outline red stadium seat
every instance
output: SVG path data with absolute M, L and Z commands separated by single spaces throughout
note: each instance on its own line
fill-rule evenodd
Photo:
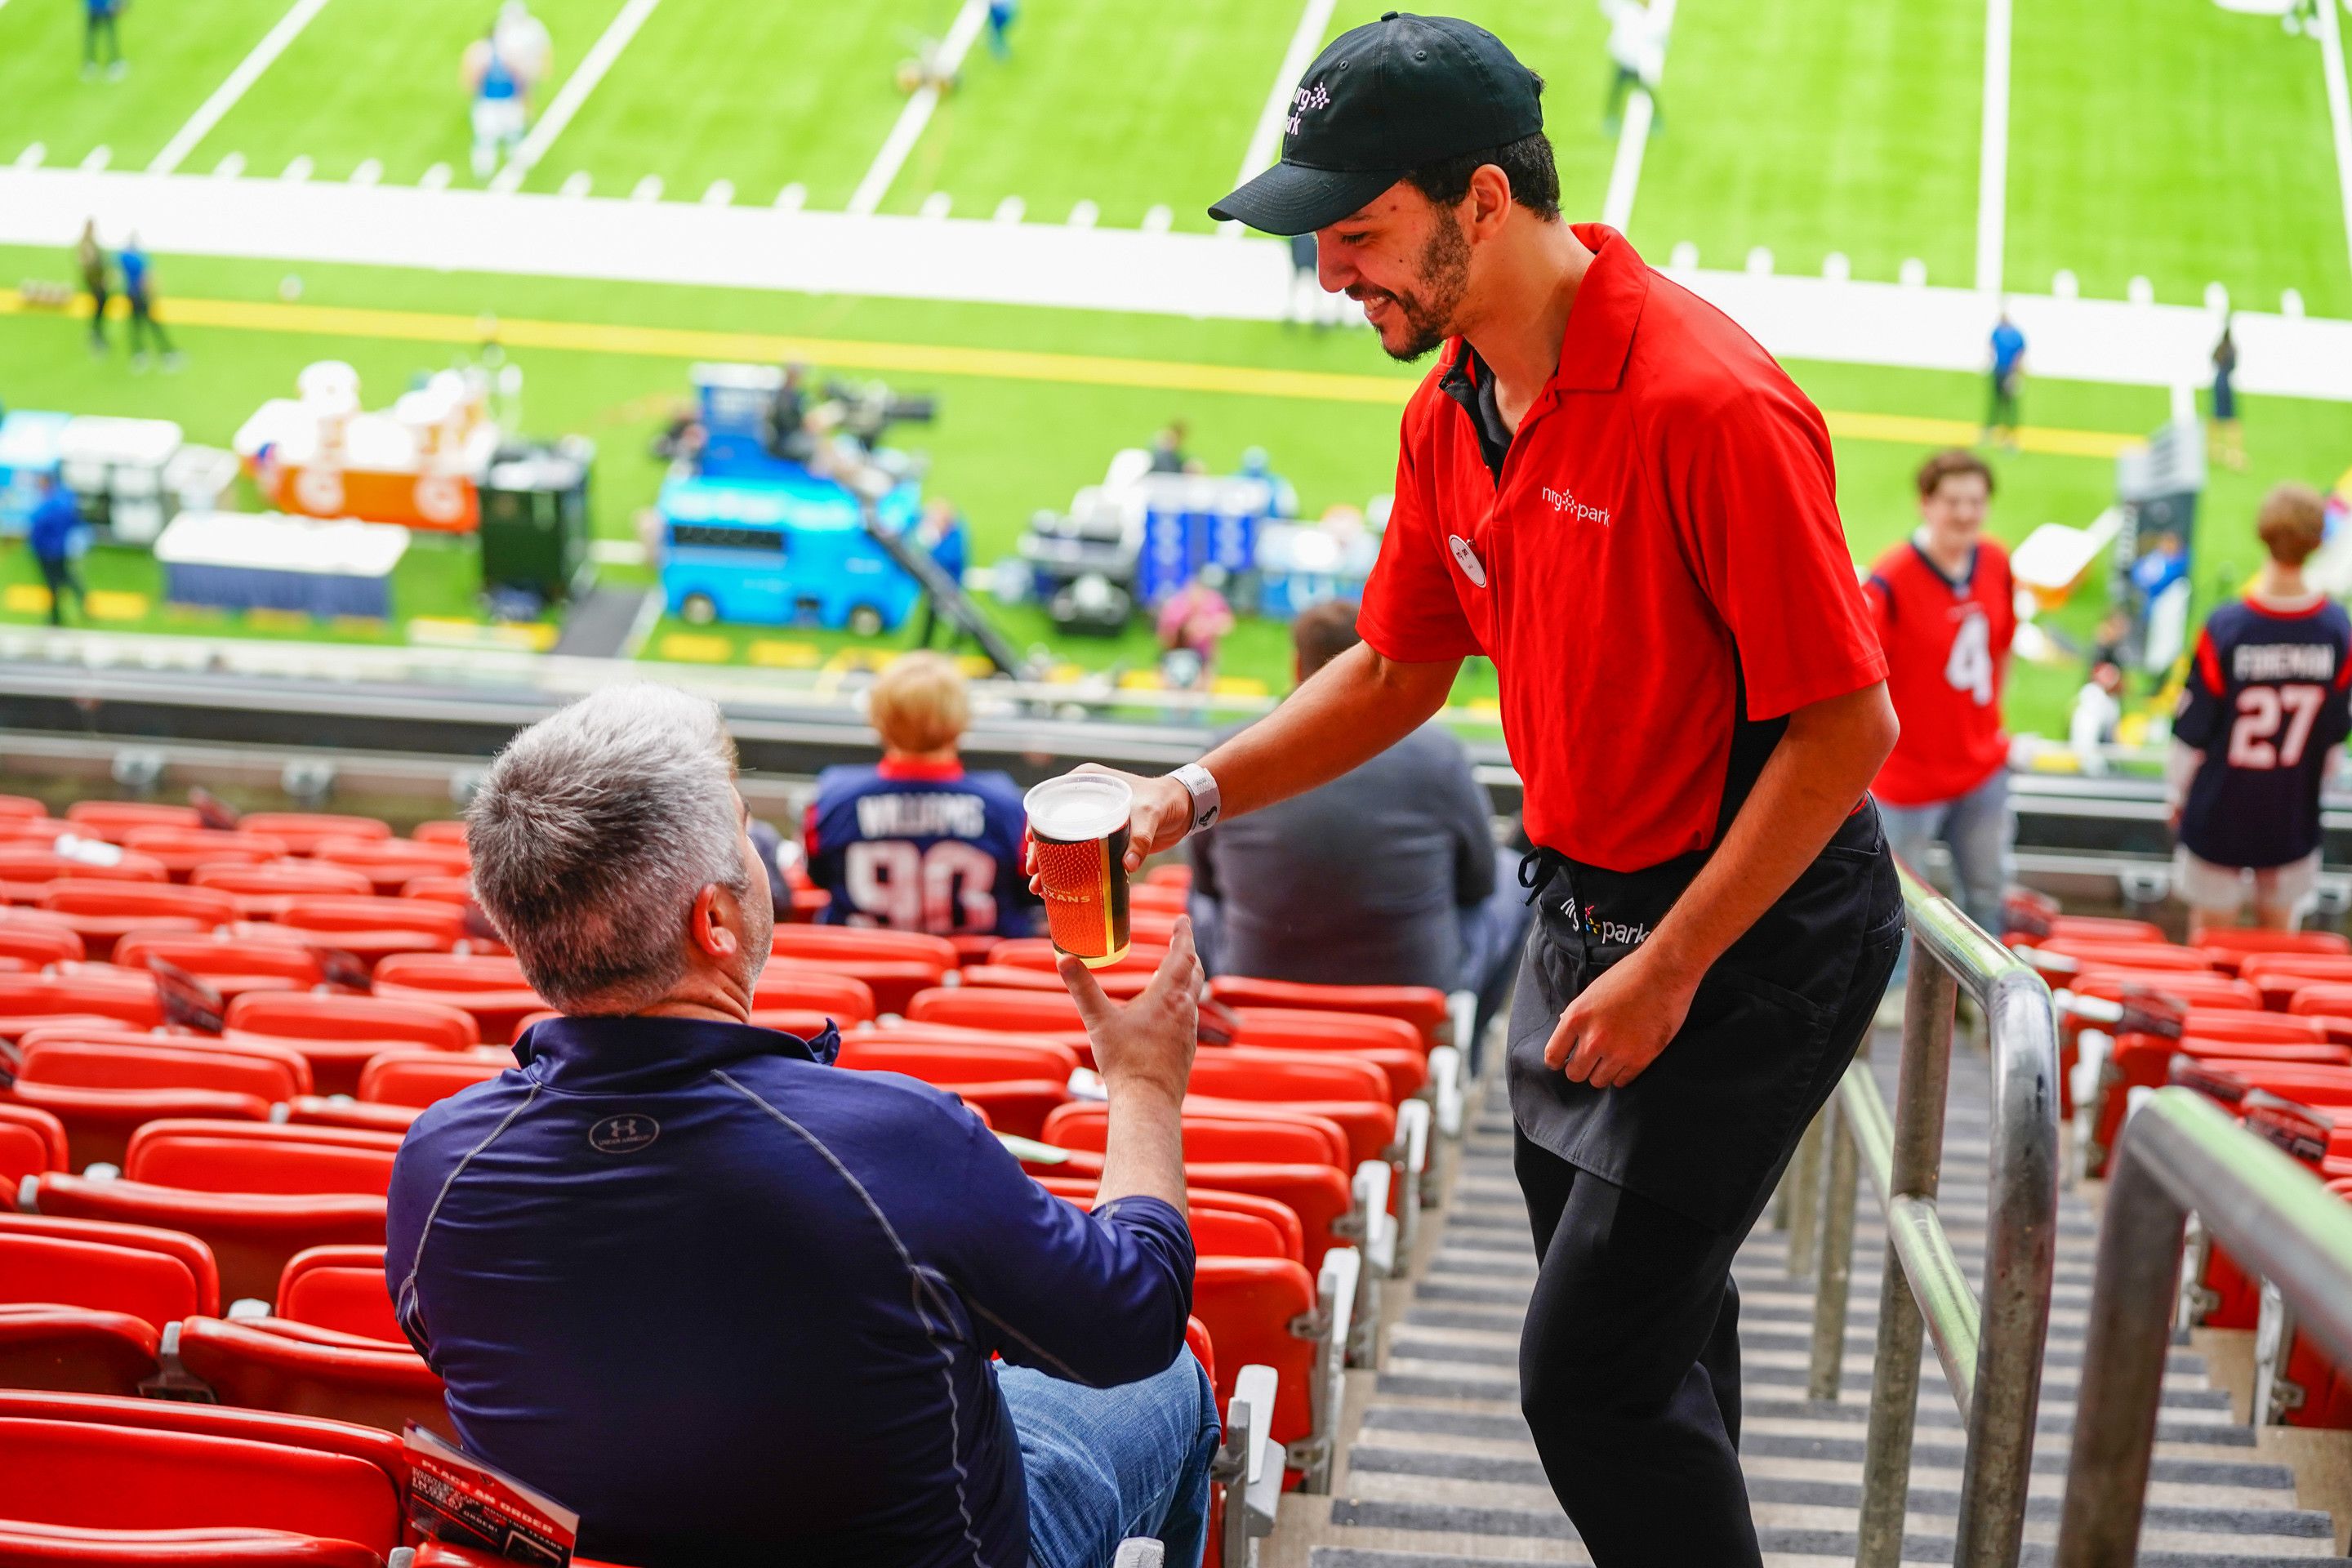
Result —
M 419 843 L 464 846 L 467 842 L 467 826 L 460 819 L 445 819 L 419 823 L 411 832 L 410 838 Z
M 394 1317 L 384 1272 L 384 1248 L 373 1247 L 341 1246 L 309 1248 L 290 1258 L 281 1278 L 276 1300 L 277 1318 L 396 1343 L 405 1339 Z
M 254 1095 L 274 1103 L 314 1091 L 308 1065 L 297 1052 L 269 1042 L 234 1046 L 205 1036 L 152 1036 L 132 1043 L 120 1039 L 104 1042 L 55 1038 L 44 1034 L 19 1047 L 18 1081 L 96 1089 L 203 1089 Z
M 11 1479 L 4 1509 L 11 1527 L 59 1526 L 106 1532 L 212 1527 L 270 1529 L 356 1545 L 381 1557 L 404 1539 L 398 1475 L 386 1459 L 293 1446 L 273 1438 L 214 1435 L 214 1430 L 15 1415 L 0 1415 L 0 1468 Z
M 164 1118 L 238 1119 L 263 1122 L 272 1114 L 272 1102 L 255 1094 L 204 1089 L 103 1089 L 21 1080 L 5 1093 L 9 1101 L 47 1112 L 66 1128 L 76 1164 L 85 1167 L 97 1163 L 119 1165 L 137 1127 Z
M 322 1539 L 295 1532 L 228 1528 L 153 1531 L 96 1530 L 0 1520 L 0 1568 L 103 1568 L 111 1564 L 153 1568 L 174 1564 L 204 1564 L 207 1568 L 381 1568 L 383 1558 L 357 1542 Z
M 830 1016 L 844 1029 L 877 1016 L 876 993 L 866 983 L 849 974 L 835 973 L 821 965 L 791 961 L 775 961 L 766 965 L 758 980 L 751 1002 L 756 1011 L 798 1010 Z
M 1337 1170 L 1351 1170 L 1346 1134 L 1338 1125 L 1313 1114 L 1267 1114 L 1223 1105 L 1196 1110 L 1197 1101 L 1188 1100 L 1181 1122 L 1188 1171 L 1195 1164 L 1227 1163 L 1326 1163 Z M 1062 1105 L 1046 1118 L 1042 1141 L 1056 1147 L 1099 1154 L 1107 1146 L 1107 1107 L 1097 1100 Z
M 1445 993 L 1433 987 L 1396 985 L 1319 985 L 1235 976 L 1219 976 L 1210 984 L 1209 995 L 1235 1008 L 1264 1007 L 1372 1015 L 1398 1019 L 1412 1026 L 1431 1048 L 1451 1043 L 1451 1015 Z
M 174 804 L 90 800 L 76 802 L 68 806 L 65 818 L 79 834 L 120 842 L 123 835 L 142 827 L 162 826 L 195 828 L 203 826 L 202 815 L 192 805 Z
M 366 1102 L 337 1097 L 306 1096 L 276 1109 L 288 1126 L 342 1128 L 403 1134 L 421 1111 L 422 1107 Z
M 153 974 L 106 964 L 85 963 L 60 966 L 39 975 L 17 974 L 0 975 L 0 1015 L 17 1016 L 100 1016 L 136 1027 L 153 1027 L 163 1023 L 162 1006 Z M 31 1025 L 16 1026 L 6 1031 L 14 1036 Z
M 1187 1211 L 1194 1216 L 1212 1213 L 1234 1215 L 1261 1223 L 1277 1237 L 1279 1246 L 1273 1255 L 1304 1260 L 1303 1228 L 1296 1213 L 1285 1205 L 1258 1195 L 1202 1187 L 1187 1187 Z M 1098 1184 L 1094 1179 L 1041 1176 L 1034 1177 L 1048 1191 L 1091 1208 Z M 1219 1230 L 1220 1235 L 1234 1234 Z
M 1066 1083 L 1078 1065 L 1077 1053 L 1067 1047 L 1047 1042 L 1014 1041 L 965 1047 L 904 1043 L 888 1035 L 866 1034 L 845 1037 L 836 1065 L 850 1070 L 898 1072 L 949 1089 L 984 1111 L 993 1128 L 1030 1139 L 1041 1136 L 1045 1116 L 1072 1098 Z
M 2011 943 L 2045 959 L 2063 960 L 2058 968 L 2085 971 L 2102 968 L 2126 968 L 2139 970 L 2199 972 L 2211 969 L 2209 957 L 2194 950 L 2162 942 L 2120 942 L 2053 936 Z
M 181 1231 L 206 1242 L 217 1261 L 223 1294 L 228 1299 L 270 1299 L 287 1260 L 308 1247 L 341 1243 L 383 1245 L 385 1205 L 381 1197 L 354 1194 L 218 1194 L 158 1186 L 125 1180 L 93 1181 L 69 1174 L 29 1177 L 20 1189 L 20 1198 L 30 1197 L 32 1212 L 46 1215 L 123 1222 Z
M 395 895 L 404 900 L 421 900 L 452 904 L 462 908 L 475 900 L 469 874 L 432 874 L 413 878 L 400 886 Z M 478 941 L 478 937 L 469 937 L 468 941 Z
M 2168 940 L 2161 928 L 2149 921 L 2126 918 L 2061 915 L 2052 918 L 2047 937 L 2112 943 L 2162 943 Z
M 373 885 L 366 876 L 348 868 L 305 860 L 278 860 L 262 864 L 244 865 L 203 864 L 188 874 L 189 885 L 229 894 L 242 920 L 279 920 L 293 900 L 309 898 L 369 895 Z
M 443 902 L 376 896 L 320 896 L 292 900 L 278 918 L 284 924 L 320 933 L 322 939 L 361 952 L 371 942 L 384 953 L 410 952 L 445 952 L 466 935 L 464 910 Z M 428 939 L 436 946 L 419 947 L 414 944 L 417 938 Z M 411 945 L 404 947 L 394 942 L 393 938 L 406 938 Z
M 159 1372 L 162 1331 L 136 1313 L 37 1301 L 20 1304 L 0 1304 L 0 1381 L 6 1386 L 131 1395 Z M 13 1262 L 6 1248 L 0 1247 L 0 1271 Z M 0 1518 L 7 1506 L 0 1501 Z
M 33 797 L 12 795 L 0 795 L 0 822 L 40 820 L 47 816 L 47 807 L 43 803 Z
M 512 1065 L 473 1055 L 394 1048 L 378 1055 L 362 1068 L 358 1084 L 358 1098 L 362 1101 L 423 1108 L 462 1089 L 497 1076 Z
M 871 988 L 878 1013 L 904 1013 L 908 998 L 924 988 L 940 984 L 946 974 L 957 967 L 961 957 L 950 940 L 919 933 L 877 929 L 794 924 L 777 927 L 773 941 L 773 960 L 860 979 Z
M 1130 910 L 1134 911 L 1150 910 L 1174 914 L 1186 913 L 1189 907 L 1189 891 L 1170 884 L 1131 880 L 1129 887 Z
M 422 844 L 396 838 L 363 838 L 336 837 L 320 839 L 313 847 L 310 858 L 325 863 L 349 867 L 366 876 L 377 894 L 396 894 L 404 884 L 420 877 L 466 875 L 470 863 L 462 846 Z
M 52 1113 L 29 1106 L 0 1100 L 0 1212 L 10 1207 L 17 1183 L 26 1175 L 69 1169 L 69 1147 L 66 1128 Z
M 194 1238 L 142 1228 L 11 1215 L 0 1217 L 0 1386 L 134 1394 L 142 1381 L 156 1374 L 162 1337 L 168 1326 L 195 1310 L 217 1310 L 217 1285 L 211 1256 Z
M 485 1042 L 504 1045 L 513 1040 L 522 1017 L 546 1009 L 548 1004 L 530 989 L 511 956 L 408 953 L 387 957 L 376 966 L 375 994 L 403 999 L 440 1001 L 473 1015 Z
M 182 1231 L 131 1223 L 17 1213 L 0 1214 L 0 1237 L 21 1236 L 80 1241 L 161 1255 L 177 1262 L 195 1283 L 195 1311 L 213 1315 L 220 1310 L 221 1298 L 217 1263 L 209 1247 L 198 1237 Z
M 1354 1194 L 1348 1174 L 1331 1163 L 1280 1163 L 1187 1160 L 1185 1170 L 1188 1186 L 1225 1191 L 1266 1199 L 1290 1209 L 1300 1224 L 1304 1258 L 1310 1270 L 1318 1270 L 1332 1247 L 1352 1245 Z M 1099 1179 L 1102 1164 L 1100 1153 L 1062 1149 L 1056 1157 L 1024 1158 L 1023 1163 L 1036 1176 L 1090 1182 Z
M 236 1193 L 386 1194 L 399 1140 L 394 1133 L 352 1130 L 174 1119 L 147 1122 L 134 1132 L 125 1153 L 122 1174 L 131 1181 L 194 1191 Z
M 45 890 L 35 907 L 62 916 L 89 940 L 93 929 L 105 931 L 110 941 L 147 921 L 188 920 L 207 930 L 236 919 L 235 900 L 216 889 L 169 883 L 111 879 L 76 874 L 54 880 Z
M 1076 1003 L 1066 994 L 959 986 L 927 989 L 915 994 L 902 1011 L 909 1021 L 1013 1032 L 1052 1033 L 1084 1029 Z
M 241 941 L 221 936 L 132 931 L 116 942 L 112 962 L 131 969 L 145 969 L 151 958 L 159 958 L 199 978 L 226 998 L 257 991 L 306 990 L 321 983 L 320 960 L 308 948 L 278 942 Z
M 1376 1066 L 1388 1077 L 1391 1102 L 1399 1103 L 1420 1092 L 1429 1079 L 1430 1060 L 1417 1034 L 1401 1021 L 1358 1015 L 1318 1014 L 1276 1009 L 1236 1009 L 1240 1023 L 1231 1048 L 1313 1054 L 1327 1053 Z
M 1024 968 L 1052 973 L 1058 966 L 1059 953 L 1047 937 L 1006 939 L 990 949 L 989 961 L 992 966 Z M 1126 955 L 1114 963 L 1094 969 L 1097 976 L 1139 973 L 1148 977 L 1165 957 L 1165 945 L 1136 940 Z
M 233 1044 L 265 1039 L 298 1051 L 309 1061 L 320 1093 L 355 1094 L 360 1072 L 370 1058 L 386 1050 L 405 1047 L 461 1050 L 478 1042 L 480 1030 L 471 1015 L 444 1000 L 317 994 L 253 993 L 231 1000 L 224 1038 Z
M 46 841 L 0 840 L 0 900 L 20 905 L 37 903 L 52 882 L 68 878 L 82 881 L 103 880 L 160 885 L 168 882 L 168 868 L 153 858 L 123 851 L 104 863 L 83 856 L 61 853 Z
M 155 826 L 128 830 L 120 840 L 125 848 L 154 858 L 163 863 L 174 879 L 186 881 L 196 868 L 205 866 L 251 866 L 286 858 L 289 850 L 284 840 L 266 835 L 197 827 Z
M 2313 984 L 2352 984 L 2352 953 L 2266 952 L 2244 955 L 2238 966 L 2239 978 L 2258 987 L 2267 1006 L 2276 1010 L 2289 1010 L 2294 995 Z
M 378 1426 L 396 1434 L 410 1420 L 446 1434 L 450 1429 L 441 1381 L 405 1342 L 396 1344 L 294 1325 L 278 1327 L 195 1316 L 180 1324 L 176 1349 L 186 1371 L 210 1386 L 226 1404 Z
M 2200 928 L 2189 934 L 2189 946 L 2205 953 L 2215 965 L 2233 973 L 2245 957 L 2257 954 L 2285 953 L 2352 955 L 2352 940 L 2334 931 L 2287 931 L 2255 928 Z
M 71 927 L 60 921 L 54 923 L 0 919 L 0 955 L 18 959 L 36 970 L 50 964 L 82 961 L 87 954 L 83 942 Z
M 389 825 L 378 819 L 347 815 L 306 813 L 250 813 L 240 818 L 239 828 L 247 832 L 269 834 L 287 841 L 296 856 L 311 856 L 320 843 L 333 838 L 388 839 L 393 836 Z
M 1150 885 L 1171 887 L 1189 891 L 1192 885 L 1193 874 L 1191 866 L 1181 862 L 1164 862 L 1148 868 L 1142 880 Z
M 2118 1037 L 2102 1072 L 2089 1148 L 2085 1150 L 2085 1170 L 2094 1176 L 2103 1173 L 2127 1110 L 2130 1092 L 2136 1088 L 2153 1089 L 2170 1081 L 2174 1059 L 2210 1060 L 2256 1058 L 2286 1064 L 2352 1066 L 2352 1048 L 2328 1043 L 2316 1025 L 2268 1013 L 2191 1013 L 2185 1017 L 2183 1036 L 2177 1039 L 2135 1033 Z M 2309 1025 L 2311 1032 L 2296 1038 L 2295 1024 Z
M 961 984 L 965 988 L 998 988 L 1067 994 L 1066 988 L 1056 971 L 991 963 L 965 967 L 961 973 Z M 1094 972 L 1097 985 L 1114 1001 L 1130 1000 L 1150 986 L 1154 971 L 1138 966 L 1132 969 L 1109 969 Z

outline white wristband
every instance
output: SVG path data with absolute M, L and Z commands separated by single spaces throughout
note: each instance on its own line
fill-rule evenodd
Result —
M 1184 764 L 1169 775 L 1183 786 L 1191 798 L 1192 815 L 1186 834 L 1202 831 L 1213 826 L 1222 813 L 1221 795 L 1216 781 L 1205 767 L 1197 763 Z

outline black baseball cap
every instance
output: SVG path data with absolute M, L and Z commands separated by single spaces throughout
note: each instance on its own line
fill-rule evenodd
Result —
M 1516 142 L 1542 131 L 1538 80 L 1494 35 L 1462 19 L 1391 12 L 1335 39 L 1307 70 L 1293 97 L 1280 161 L 1209 209 L 1209 216 L 1282 236 L 1311 232 L 1349 216 L 1412 170 L 1434 162 Z

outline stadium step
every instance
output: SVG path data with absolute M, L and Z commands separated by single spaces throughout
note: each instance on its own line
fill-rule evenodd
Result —
M 1517 1405 L 1517 1344 L 1537 1264 L 1510 1160 L 1511 1127 L 1503 1086 L 1491 1077 L 1449 1171 L 1444 1204 L 1432 1214 L 1412 1278 L 1395 1288 L 1379 1368 L 1351 1374 L 1345 1447 L 1330 1498 L 1289 1498 L 1268 1568 L 1486 1568 L 1591 1561 L 1551 1494 Z M 1786 1236 L 1760 1226 L 1739 1252 L 1744 1415 L 1741 1452 L 1765 1563 L 1772 1568 L 1822 1568 L 1853 1562 L 1885 1230 L 1865 1193 L 1857 1223 L 1840 1396 L 1832 1403 L 1805 1397 L 1813 1304 L 1811 1281 L 1788 1277 Z M 2232 1419 L 2229 1398 L 2184 1337 L 2168 1359 L 2142 1541 L 2142 1563 L 2171 1568 L 2243 1568 L 2338 1563 L 2331 1517 L 2298 1505 L 2292 1469 L 2255 1457 L 2252 1430 Z M 2047 1564 L 2054 1543 L 2080 1371 L 2096 1220 L 2077 1193 L 2063 1196 L 2052 1321 L 2021 1562 Z M 1963 1458 L 1963 1420 L 1932 1353 L 1924 1357 L 1903 1560 L 1951 1562 Z M 1955 1058 L 1942 1205 L 1961 1264 L 1976 1274 L 1982 1261 L 1987 1093 L 1984 1059 L 1965 1050 Z M 1877 1067 L 1892 1103 L 1892 1060 Z

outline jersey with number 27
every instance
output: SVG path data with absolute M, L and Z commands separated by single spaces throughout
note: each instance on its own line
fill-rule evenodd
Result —
M 1979 542 L 1965 577 L 1951 579 L 1911 540 L 1895 546 L 1878 558 L 1865 584 L 1866 598 L 1889 665 L 1889 696 L 1900 723 L 1899 740 L 1873 785 L 1873 793 L 1891 805 L 1914 806 L 1952 800 L 1972 792 L 2007 764 L 2008 741 L 2001 725 L 2000 700 L 2006 662 L 2016 626 L 2013 584 L 2007 552 L 1988 537 Z
M 2341 606 L 2317 596 L 2308 606 L 2288 609 L 2253 600 L 2223 605 L 2211 614 L 2197 646 L 2173 725 L 2175 739 L 2204 752 L 2183 803 L 2179 839 L 2193 855 L 2217 865 L 2262 868 L 2300 860 L 2320 846 L 2319 796 L 2329 754 L 2352 731 L 2347 685 L 2352 685 L 2352 620 Z
M 832 895 L 824 923 L 877 926 L 942 935 L 973 934 L 1027 935 L 1034 929 L 1035 903 L 1021 865 L 1024 812 L 1020 788 L 1004 773 L 887 762 L 877 766 L 843 766 L 824 770 L 806 816 L 805 844 L 810 877 Z

